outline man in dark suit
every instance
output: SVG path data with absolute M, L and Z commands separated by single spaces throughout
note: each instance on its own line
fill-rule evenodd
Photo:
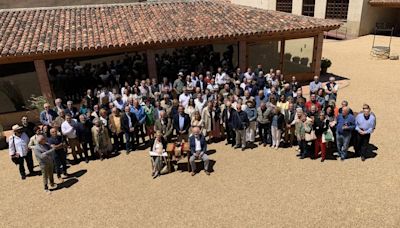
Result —
M 155 121 L 155 131 L 160 131 L 162 134 L 165 141 L 171 141 L 172 134 L 173 128 L 171 119 L 167 117 L 167 116 L 164 110 L 160 111 L 160 118 Z
M 204 91 L 206 88 L 206 83 L 204 81 L 203 76 L 204 75 L 200 74 L 198 79 L 196 83 L 196 87 L 198 87 L 202 90 L 200 91 Z
M 222 115 L 222 119 L 225 126 L 225 131 L 227 135 L 226 134 L 227 141 L 226 145 L 231 144 L 232 146 L 232 147 L 236 145 L 235 142 L 235 132 L 233 128 L 233 118 L 236 114 L 236 110 L 231 107 L 231 102 L 229 101 L 226 102 L 226 107 L 223 112 Z
M 195 126 L 192 130 L 193 135 L 191 136 L 189 140 L 190 150 L 190 157 L 189 161 L 191 166 L 191 171 L 192 169 L 191 175 L 194 176 L 196 171 L 196 164 L 194 160 L 199 159 L 203 160 L 204 164 L 204 169 L 206 174 L 210 176 L 210 173 L 208 169 L 209 165 L 209 160 L 207 154 L 206 155 L 207 147 L 205 137 L 200 132 L 200 128 Z
M 295 111 L 293 103 L 289 103 L 288 109 L 286 110 L 284 115 L 285 117 L 285 125 L 286 123 L 285 132 L 285 143 L 291 146 L 293 145 L 294 141 L 295 123 L 296 109 Z
M 134 150 L 135 128 L 138 122 L 136 116 L 132 113 L 130 112 L 130 108 L 129 106 L 125 106 L 124 109 L 124 114 L 121 115 L 121 127 L 123 130 L 125 134 L 126 146 L 126 153 L 128 154 L 133 150 Z
M 236 106 L 236 113 L 237 113 L 233 118 L 232 123 L 234 131 L 235 129 L 236 139 L 236 144 L 235 149 L 236 149 L 241 147 L 243 152 L 245 150 L 246 146 L 246 130 L 249 125 L 249 120 L 247 114 L 247 113 L 242 110 L 242 106 L 239 102 Z
M 189 115 L 184 112 L 184 108 L 183 106 L 179 106 L 178 109 L 178 114 L 173 117 L 174 122 L 173 124 L 177 134 L 178 138 L 178 142 L 180 142 L 184 139 L 187 143 L 188 137 L 188 132 L 190 125 L 190 119 Z
M 65 114 L 70 114 L 72 118 L 77 119 L 78 119 L 79 115 L 79 113 L 76 107 L 73 107 L 73 102 L 71 101 L 67 101 L 67 106 L 65 110 L 64 109 Z

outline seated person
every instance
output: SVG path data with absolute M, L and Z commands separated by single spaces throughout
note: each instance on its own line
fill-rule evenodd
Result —
M 189 139 L 190 147 L 190 163 L 192 171 L 191 174 L 193 176 L 195 175 L 196 167 L 195 160 L 198 159 L 202 159 L 204 163 L 204 169 L 206 174 L 210 176 L 210 173 L 208 169 L 209 164 L 209 160 L 207 154 L 206 155 L 207 147 L 205 137 L 205 136 L 201 134 L 201 131 L 199 127 L 194 127 L 192 130 L 192 135 Z
M 151 148 L 150 153 L 153 170 L 152 169 L 152 174 L 153 178 L 159 177 L 163 164 L 162 158 L 164 158 L 168 155 L 165 151 L 166 145 L 167 144 L 162 135 L 161 131 L 156 131 L 154 142 Z

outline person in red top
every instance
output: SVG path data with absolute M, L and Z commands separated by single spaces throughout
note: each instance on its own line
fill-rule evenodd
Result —
M 322 108 L 320 103 L 318 102 L 316 98 L 316 93 L 315 95 L 314 93 L 310 95 L 310 100 L 305 103 L 305 107 L 307 111 L 310 111 L 312 105 L 314 105 L 318 108 L 318 112 L 320 112 Z

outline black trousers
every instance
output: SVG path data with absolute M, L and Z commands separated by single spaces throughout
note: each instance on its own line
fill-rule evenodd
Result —
M 96 156 L 94 152 L 94 145 L 92 141 L 87 141 L 89 142 L 82 141 L 81 144 L 84 152 L 85 158 L 88 158 L 89 150 L 90 150 L 91 157 L 94 158 Z
M 24 159 L 26 163 L 30 174 L 33 174 L 34 170 L 33 170 L 34 168 L 32 155 L 32 151 L 30 149 L 25 157 L 19 157 L 18 161 L 19 169 L 19 170 L 21 177 L 25 177 L 26 176 L 24 164 Z
M 113 146 L 113 150 L 115 151 L 119 151 L 123 149 L 124 140 L 123 139 L 124 133 L 122 132 L 118 133 L 120 134 L 114 133 L 112 133 L 113 141 L 114 142 Z
M 362 157 L 366 157 L 368 152 L 368 148 L 370 139 L 370 134 L 360 135 L 362 134 L 357 133 L 357 144 L 355 149 L 358 154 Z
M 260 139 L 261 140 L 263 144 L 272 144 L 271 126 L 271 124 L 270 123 L 262 124 L 259 123 L 258 126 L 259 135 Z
M 135 134 L 136 138 L 135 139 L 137 146 L 139 143 L 139 138 L 141 137 L 144 144 L 145 142 L 145 137 L 144 128 L 144 124 L 138 124 L 138 125 L 135 129 Z
M 59 149 L 61 150 L 56 150 L 54 154 L 55 169 L 57 174 L 57 177 L 61 177 L 61 174 L 66 174 L 67 172 L 67 165 L 66 160 L 67 154 L 65 150 L 63 149 Z
M 227 142 L 228 144 L 232 144 L 233 146 L 236 145 L 236 136 L 235 132 L 232 127 L 231 127 L 227 125 L 226 124 L 226 128 Z

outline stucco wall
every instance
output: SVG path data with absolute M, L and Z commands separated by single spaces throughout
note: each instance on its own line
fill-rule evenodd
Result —
M 385 8 L 373 7 L 366 3 L 363 7 L 362 15 L 361 20 L 359 31 L 359 36 L 369 34 L 374 32 L 374 29 L 376 25 L 376 23 L 382 23 L 380 22 L 388 23 L 399 24 L 400 20 L 400 9 Z
M 276 10 L 276 0 L 231 0 L 232 3 L 242 5 L 257 7 L 259 8 L 271 10 Z

